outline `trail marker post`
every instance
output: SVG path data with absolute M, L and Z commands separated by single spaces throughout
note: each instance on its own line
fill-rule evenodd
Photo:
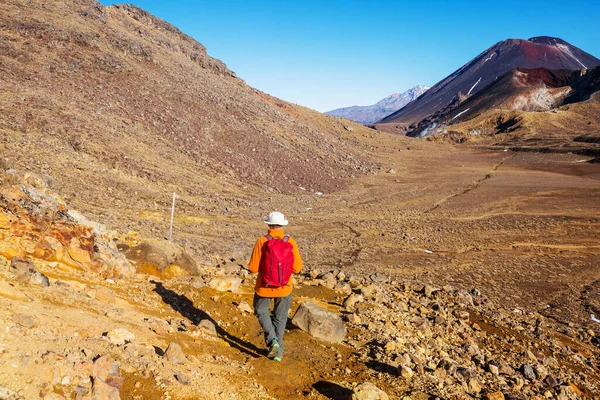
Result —
M 181 197 L 175 194 L 177 193 L 173 193 L 172 204 L 171 214 L 170 225 L 169 237 L 168 238 L 169 242 L 173 241 L 172 240 L 173 224 L 174 220 L 175 204 L 176 198 L 177 198 Z

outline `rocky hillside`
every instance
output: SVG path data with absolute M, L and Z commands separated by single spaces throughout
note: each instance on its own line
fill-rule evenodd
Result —
M 137 181 L 141 187 L 146 182 L 184 183 L 192 193 L 213 193 L 224 184 L 260 186 L 264 191 L 297 192 L 300 187 L 314 191 L 329 192 L 343 187 L 343 179 L 368 172 L 374 164 L 362 155 L 354 140 L 368 130 L 356 126 L 356 131 L 347 130 L 338 120 L 281 101 L 248 86 L 221 62 L 208 56 L 203 46 L 171 25 L 131 5 L 104 7 L 94 0 L 64 0 L 52 2 L 11 0 L 2 3 L 0 17 L 0 71 L 3 89 L 0 105 L 0 131 L 5 139 L 2 150 L 10 164 L 52 175 L 68 195 L 67 181 L 94 182 L 89 188 L 109 188 L 111 182 Z M 80 195 L 90 198 L 85 187 Z
M 325 113 L 332 116 L 344 118 L 364 124 L 372 124 L 397 111 L 416 99 L 428 90 L 430 86 L 418 85 L 402 93 L 395 93 L 381 100 L 374 105 L 366 106 L 355 106 L 336 109 Z
M 590 329 L 565 326 L 540 314 L 496 304 L 476 288 L 469 290 L 421 283 L 411 280 L 398 281 L 383 273 L 348 274 L 339 269 L 307 269 L 297 276 L 292 318 L 286 338 L 286 355 L 281 364 L 265 359 L 261 331 L 251 309 L 252 279 L 246 270 L 227 260 L 213 267 L 191 268 L 184 253 L 165 242 L 152 242 L 132 232 L 122 234 L 80 217 L 61 200 L 39 176 L 27 175 L 21 178 L 10 172 L 2 174 L 0 233 L 3 237 L 0 259 L 0 319 L 4 328 L 0 334 L 0 399 L 181 399 L 192 398 L 221 399 L 239 397 L 246 399 L 299 398 L 335 399 L 442 398 L 525 399 L 549 398 L 564 399 L 593 398 L 600 389 L 599 352 L 600 337 Z

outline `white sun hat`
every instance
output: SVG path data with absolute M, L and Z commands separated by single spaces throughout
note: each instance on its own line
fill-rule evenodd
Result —
M 266 220 L 264 220 L 264 223 L 270 225 L 277 225 L 284 226 L 288 225 L 288 221 L 285 217 L 283 213 L 275 211 L 271 212 Z

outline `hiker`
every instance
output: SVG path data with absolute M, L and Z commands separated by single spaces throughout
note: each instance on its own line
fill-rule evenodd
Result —
M 253 304 L 255 312 L 264 333 L 265 342 L 269 349 L 268 356 L 277 362 L 281 361 L 284 348 L 283 336 L 287 322 L 288 314 L 292 298 L 292 284 L 291 273 L 298 274 L 302 267 L 302 261 L 295 240 L 284 233 L 283 227 L 288 225 L 288 221 L 281 212 L 271 212 L 264 222 L 269 226 L 268 233 L 257 240 L 250 259 L 248 267 L 253 273 L 258 273 Z M 271 303 L 273 299 L 274 307 L 271 314 Z

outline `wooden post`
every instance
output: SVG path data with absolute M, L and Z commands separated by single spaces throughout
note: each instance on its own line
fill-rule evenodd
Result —
M 177 197 L 176 193 L 173 193 L 172 204 L 171 216 L 170 223 L 169 239 L 168 239 L 171 243 L 172 239 L 173 225 L 174 219 L 175 205 L 175 201 L 178 196 Z

